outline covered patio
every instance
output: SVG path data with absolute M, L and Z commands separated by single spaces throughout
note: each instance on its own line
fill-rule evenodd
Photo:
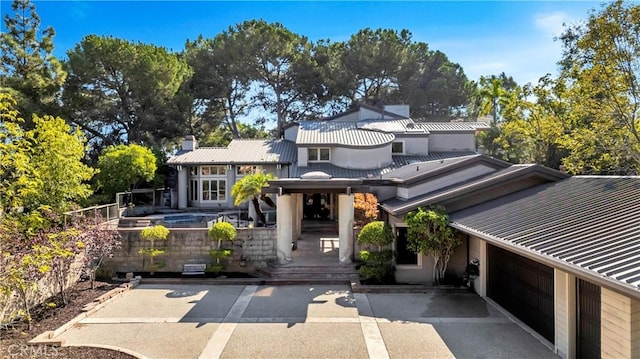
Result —
M 370 192 L 370 180 L 364 179 L 335 179 L 323 172 L 312 172 L 295 179 L 280 179 L 269 181 L 270 185 L 263 190 L 266 193 L 277 194 L 277 258 L 282 265 L 292 261 L 292 247 L 297 246 L 297 241 L 302 237 L 303 201 L 303 194 L 320 192 L 329 194 L 337 198 L 337 205 L 334 210 L 337 214 L 338 226 L 338 263 L 347 264 L 353 262 L 354 250 L 353 226 L 354 222 L 354 193 L 363 193 Z

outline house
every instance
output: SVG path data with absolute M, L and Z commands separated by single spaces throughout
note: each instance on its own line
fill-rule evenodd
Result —
M 279 179 L 271 182 L 270 192 L 276 193 L 279 243 L 278 260 L 285 261 L 291 260 L 291 243 L 301 236 L 303 216 L 319 216 L 338 221 L 340 244 L 340 262 L 349 262 L 353 256 L 353 193 L 370 191 L 372 182 L 391 184 L 393 179 L 383 176 L 410 164 L 439 160 L 443 161 L 464 156 L 476 156 L 475 133 L 488 127 L 486 123 L 467 122 L 427 123 L 409 119 L 409 107 L 405 105 L 390 106 L 380 109 L 363 104 L 341 114 L 316 121 L 304 121 L 286 126 L 282 140 L 234 140 L 225 148 L 199 148 L 195 139 L 190 135 L 183 141 L 182 150 L 167 162 L 177 170 L 177 187 L 172 190 L 172 206 L 182 209 L 192 208 L 227 209 L 234 207 L 230 193 L 232 185 L 241 177 L 259 170 L 274 174 Z M 390 192 L 386 185 L 379 190 Z
M 496 303 L 512 314 L 562 357 L 640 357 L 640 177 L 603 177 L 573 176 L 538 165 L 515 165 L 476 153 L 475 134 L 489 127 L 485 123 L 467 122 L 425 123 L 411 120 L 407 106 L 391 106 L 381 109 L 361 105 L 339 115 L 319 120 L 294 123 L 285 128 L 284 138 L 277 140 L 234 140 L 227 148 L 198 148 L 193 137 L 186 140 L 180 153 L 168 162 L 178 169 L 178 186 L 174 191 L 174 205 L 180 208 L 230 208 L 234 205 L 229 195 L 232 184 L 243 175 L 261 169 L 277 176 L 265 190 L 277 200 L 277 258 L 284 262 L 291 260 L 292 246 L 302 233 L 305 217 L 315 217 L 321 204 L 321 214 L 338 222 L 339 252 L 335 262 L 348 263 L 354 258 L 353 217 L 353 194 L 360 192 L 374 193 L 380 202 L 381 216 L 393 229 L 397 281 L 410 283 L 428 282 L 432 276 L 432 258 L 407 251 L 407 227 L 403 216 L 417 208 L 437 204 L 444 205 L 451 217 L 451 226 L 464 234 L 464 241 L 450 261 L 449 269 L 462 276 L 471 260 L 479 262 L 479 275 L 473 282 L 473 288 L 481 296 Z

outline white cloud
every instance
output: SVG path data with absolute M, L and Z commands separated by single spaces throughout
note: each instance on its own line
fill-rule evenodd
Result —
M 534 15 L 534 23 L 537 29 L 538 29 L 551 38 L 559 36 L 564 32 L 564 24 L 568 24 L 572 21 L 571 17 L 567 14 L 563 12 L 557 11 L 559 12 L 546 13 L 542 13 Z

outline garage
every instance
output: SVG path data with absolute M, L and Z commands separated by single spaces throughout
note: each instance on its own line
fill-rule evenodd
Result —
M 553 344 L 554 342 L 554 292 L 553 269 L 542 264 L 492 245 L 487 245 L 488 267 L 487 296 L 493 300 Z
M 601 356 L 601 292 L 600 287 L 584 280 L 578 279 L 576 284 L 577 314 L 577 334 L 576 338 L 577 344 L 577 357 L 587 359 L 599 359 Z

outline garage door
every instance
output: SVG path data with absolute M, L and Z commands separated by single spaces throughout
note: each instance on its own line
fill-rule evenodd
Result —
M 585 359 L 599 359 L 601 355 L 601 291 L 599 286 L 583 280 L 577 279 L 577 293 L 576 297 L 577 301 L 577 357 Z
M 553 269 L 547 266 L 494 246 L 488 245 L 488 275 L 487 296 L 493 300 L 552 343 L 554 343 L 554 300 Z

